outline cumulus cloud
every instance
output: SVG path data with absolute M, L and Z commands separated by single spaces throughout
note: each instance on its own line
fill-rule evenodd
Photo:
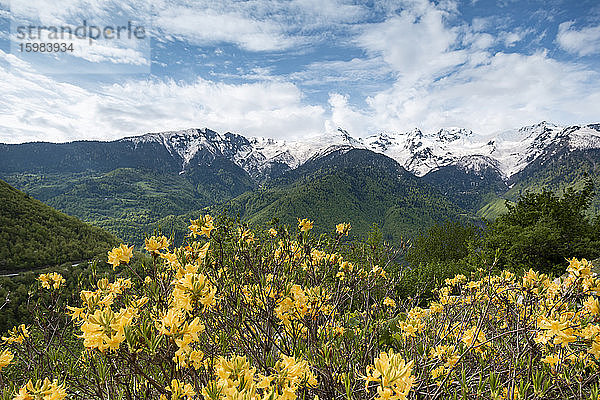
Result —
M 49 23 L 84 15 L 109 17 L 119 6 L 133 16 L 151 12 L 155 29 L 162 34 L 161 45 L 168 47 L 172 37 L 199 45 L 226 42 L 248 52 L 275 52 L 273 65 L 246 65 L 214 72 L 213 79 L 230 79 L 230 84 L 197 77 L 181 82 L 164 77 L 147 80 L 118 80 L 113 85 L 90 81 L 83 87 L 36 73 L 34 67 L 0 52 L 0 113 L 0 142 L 35 140 L 111 139 L 146 132 L 206 126 L 221 131 L 236 131 L 246 135 L 301 138 L 341 127 L 360 137 L 381 130 L 402 131 L 417 127 L 430 131 L 447 126 L 462 126 L 483 134 L 549 119 L 559 123 L 598 122 L 595 106 L 600 103 L 600 70 L 584 60 L 558 60 L 542 48 L 525 54 L 523 40 L 534 32 L 489 18 L 461 19 L 455 0 L 430 1 L 424 0 L 381 1 L 370 9 L 349 0 L 260 0 L 241 2 L 232 0 L 185 2 L 181 0 L 117 1 L 96 2 L 86 9 L 87 0 L 66 0 L 59 9 L 47 0 L 14 0 L 22 4 L 21 17 L 39 8 L 39 19 Z M 600 27 L 575 28 L 573 21 L 559 25 L 556 43 L 566 51 L 582 56 L 595 54 L 600 46 Z M 79 56 L 91 61 L 142 60 L 138 55 L 97 48 L 97 54 L 83 53 Z M 331 54 L 298 54 L 296 46 L 316 46 L 327 41 L 329 35 L 337 35 L 344 43 L 325 43 L 336 50 Z M 330 94 L 325 104 L 307 100 L 306 94 L 321 90 Z
M 417 6 L 407 9 L 381 23 L 368 25 L 357 41 L 370 55 L 382 57 L 398 75 L 396 82 L 389 88 L 367 98 L 368 107 L 360 110 L 337 97 L 329 98 L 336 123 L 351 130 L 360 132 L 366 129 L 400 131 L 418 127 L 427 130 L 434 130 L 446 126 L 461 126 L 485 133 L 550 119 L 562 123 L 591 122 L 598 118 L 594 106 L 600 99 L 600 75 L 597 70 L 585 65 L 552 59 L 544 50 L 531 54 L 507 53 L 491 49 L 499 41 L 509 46 L 529 33 L 525 29 L 494 37 L 483 31 L 486 24 L 478 23 L 476 28 L 463 23 L 450 26 L 447 22 L 452 16 L 448 11 L 428 2 L 417 2 Z
M 347 96 L 337 93 L 331 93 L 328 102 L 331 108 L 331 113 L 330 117 L 326 122 L 326 132 L 331 133 L 336 131 L 340 127 L 350 131 L 352 135 L 364 136 L 364 133 L 376 130 L 377 128 L 369 124 L 375 122 L 373 118 L 369 118 L 364 111 L 357 109 L 349 104 Z
M 313 135 L 324 130 L 324 109 L 320 106 L 304 104 L 301 91 L 294 84 L 282 82 L 260 82 L 238 85 L 212 82 L 200 78 L 188 84 L 166 80 L 129 81 L 124 83 L 102 86 L 96 90 L 88 90 L 75 85 L 61 82 L 32 71 L 29 65 L 0 50 L 0 91 L 4 94 L 0 100 L 0 111 L 4 115 L 0 122 L 0 141 L 8 143 L 39 140 L 62 141 L 81 139 L 116 139 L 124 136 L 154 131 L 161 131 L 205 126 L 222 131 L 235 131 L 250 135 L 278 137 Z
M 600 53 L 600 26 L 595 26 L 585 27 L 579 30 L 573 27 L 574 21 L 560 23 L 556 40 L 560 47 L 564 50 L 570 53 L 576 54 L 580 56 L 587 56 Z
M 460 27 L 447 27 L 444 20 L 448 13 L 428 2 L 419 1 L 415 3 L 413 8 L 408 8 L 380 23 L 367 25 L 362 33 L 356 40 L 357 44 L 366 50 L 370 55 L 379 55 L 400 74 L 402 80 L 412 83 L 418 83 L 420 79 L 438 76 L 448 69 L 465 61 L 466 55 L 464 51 L 456 48 Z
M 485 64 L 462 68 L 450 76 L 420 88 L 408 91 L 401 84 L 370 99 L 370 114 L 376 121 L 373 125 L 395 130 L 399 127 L 418 126 L 431 131 L 444 126 L 458 126 L 470 128 L 477 132 L 486 133 L 549 119 L 565 123 L 578 123 L 597 119 L 594 106 L 600 98 L 600 77 L 598 73 L 574 64 L 559 62 L 541 52 L 531 55 L 498 53 L 490 57 Z

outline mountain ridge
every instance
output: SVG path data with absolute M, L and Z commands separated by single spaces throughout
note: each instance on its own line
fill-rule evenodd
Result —
M 243 169 L 254 179 L 264 180 L 280 173 L 297 168 L 312 158 L 326 155 L 333 151 L 352 148 L 365 149 L 383 154 L 393 159 L 413 174 L 420 177 L 447 165 L 466 165 L 469 158 L 477 158 L 479 166 L 471 165 L 471 169 L 480 169 L 482 164 L 486 164 L 499 172 L 503 180 L 507 181 L 545 153 L 550 148 L 557 145 L 567 147 L 571 150 L 600 148 L 600 124 L 572 125 L 563 127 L 544 121 L 537 124 L 485 135 L 477 135 L 466 128 L 443 128 L 427 134 L 416 128 L 403 133 L 384 132 L 357 139 L 341 128 L 334 134 L 326 134 L 300 141 L 281 140 L 261 137 L 246 137 L 240 134 L 228 132 L 221 134 L 208 128 L 152 133 L 120 139 L 116 142 L 130 141 L 136 143 L 152 140 L 160 141 L 171 154 L 176 153 L 182 161 L 182 174 L 197 151 L 204 149 L 227 158 Z
M 139 147 L 150 146 L 169 168 L 180 168 L 179 173 L 183 174 L 200 152 L 211 157 L 223 157 L 244 170 L 253 180 L 262 181 L 296 168 L 315 157 L 324 156 L 333 151 L 352 148 L 365 149 L 388 156 L 396 161 L 412 174 L 421 177 L 444 166 L 453 165 L 465 166 L 469 163 L 471 169 L 479 169 L 486 165 L 498 171 L 503 180 L 507 181 L 553 147 L 567 147 L 571 150 L 600 148 L 600 124 L 572 125 L 564 127 L 544 121 L 534 125 L 482 135 L 463 128 L 443 128 L 426 134 L 417 128 L 402 133 L 384 132 L 362 138 L 355 138 L 340 127 L 335 134 L 327 134 L 298 141 L 258 137 L 246 137 L 240 134 L 229 132 L 222 134 L 208 128 L 193 128 L 176 131 L 154 132 L 105 142 L 95 141 L 78 141 L 61 144 L 42 142 L 37 142 L 14 145 L 0 144 L 0 148 L 11 146 L 23 146 L 38 147 L 45 143 L 58 149 L 69 146 L 77 148 L 86 145 L 98 148 L 102 142 L 110 146 L 127 145 L 135 152 Z M 477 159 L 478 167 L 469 162 L 469 158 Z M 0 161 L 0 171 L 6 169 Z M 171 159 L 164 160 L 167 153 Z M 122 167 L 130 167 L 126 162 Z M 152 162 L 145 162 L 152 167 Z
M 356 226 L 384 221 L 380 216 L 389 212 L 405 229 L 422 228 L 429 222 L 452 215 L 494 218 L 505 210 L 505 200 L 515 201 L 523 192 L 547 187 L 558 192 L 569 186 L 579 186 L 589 175 L 600 188 L 600 124 L 576 125 L 561 127 L 544 121 L 538 124 L 484 136 L 463 128 L 448 128 L 426 133 L 416 129 L 403 133 L 383 133 L 357 139 L 341 128 L 334 133 L 301 141 L 288 141 L 257 137 L 247 137 L 229 132 L 222 134 L 207 128 L 151 133 L 106 142 L 81 141 L 58 144 L 50 143 L 0 144 L 0 178 L 57 209 L 98 225 L 125 239 L 136 238 L 138 229 L 150 232 L 163 222 L 181 215 L 205 212 L 206 208 L 232 201 L 247 221 L 266 221 L 270 211 L 289 222 L 303 210 L 308 212 L 318 204 L 321 213 L 314 218 L 342 216 L 334 210 L 345 202 L 347 213 L 363 219 Z M 405 199 L 412 199 L 419 189 L 429 201 L 420 205 L 442 204 L 433 190 L 447 199 L 441 207 L 449 211 L 432 218 L 425 218 L 414 203 L 410 212 L 392 201 L 395 192 Z M 379 214 L 365 211 L 363 204 L 380 204 Z M 401 183 L 420 188 L 411 194 L 394 185 Z M 592 211 L 600 210 L 600 195 L 593 200 Z M 391 228 L 387 231 L 395 238 L 402 233 Z M 348 188 L 345 181 L 354 181 L 360 187 Z M 303 195 L 304 190 L 321 197 L 311 198 Z M 349 169 L 348 159 L 361 164 Z M 372 165 L 379 165 L 381 172 L 373 172 Z M 390 174 L 392 168 L 403 173 Z

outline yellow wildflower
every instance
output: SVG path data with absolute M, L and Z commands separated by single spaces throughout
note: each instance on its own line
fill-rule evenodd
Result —
M 396 306 L 396 304 L 394 300 L 388 297 L 386 297 L 383 301 L 383 305 L 388 306 L 392 308 L 395 308 Z
M 7 349 L 6 349 L 1 352 L 0 353 L 0 371 L 5 367 L 10 364 L 14 357 L 14 355 Z
M 348 236 L 348 234 L 351 229 L 351 225 L 348 223 L 341 223 L 336 225 L 336 233 L 339 235 L 344 235 Z
M 307 219 L 302 219 L 301 221 L 298 217 L 298 230 L 299 228 L 301 232 L 306 232 L 310 231 L 313 227 L 313 221 L 311 221 Z
M 577 277 L 586 277 L 592 275 L 591 269 L 592 265 L 585 259 L 578 260 L 575 258 L 569 260 L 570 264 L 567 268 L 567 272 L 571 275 Z
M 50 289 L 59 289 L 62 284 L 65 283 L 65 279 L 59 274 L 55 272 L 51 272 L 53 273 L 42 274 L 37 278 L 41 283 L 43 288 Z
M 481 351 L 481 347 L 486 343 L 486 336 L 484 332 L 480 329 L 476 337 L 477 326 L 473 326 L 465 331 L 462 337 L 462 340 L 467 346 L 477 348 L 478 351 Z
M 560 358 L 555 354 L 549 354 L 541 360 L 541 361 L 550 365 L 553 366 L 557 365 L 560 361 Z
M 29 337 L 29 332 L 27 327 L 23 323 L 17 327 L 13 327 L 13 329 L 9 330 L 9 336 L 7 337 L 3 336 L 2 339 L 4 343 L 22 343 L 24 339 Z
M 107 263 L 113 265 L 113 270 L 123 262 L 128 264 L 133 255 L 133 246 L 126 246 L 124 243 L 119 246 L 114 248 L 108 252 L 108 258 Z
M 566 322 L 562 322 L 558 320 L 553 320 L 543 319 L 539 324 L 539 328 L 546 330 L 547 330 L 550 337 L 557 335 L 563 330 L 567 328 L 568 324 Z
M 158 255 L 161 249 L 166 249 L 169 245 L 169 239 L 164 236 L 157 237 L 153 236 L 145 239 L 145 249 L 149 252 L 154 255 Z
M 170 386 L 166 387 L 166 390 L 171 392 L 171 400 L 179 400 L 185 397 L 189 400 L 193 399 L 196 394 L 191 384 L 182 382 L 178 380 L 173 379 Z
M 245 229 L 247 230 L 241 230 L 240 228 L 240 237 L 239 241 L 240 243 L 244 242 L 248 244 L 253 243 L 255 240 L 254 234 L 252 231 Z
M 12 400 L 32 400 L 36 399 L 43 400 L 63 400 L 67 395 L 66 391 L 63 385 L 59 385 L 57 380 L 50 381 L 47 377 L 41 382 L 37 381 L 35 385 L 30 379 L 26 385 L 19 389 L 18 393 Z
M 593 340 L 591 348 L 588 351 L 588 353 L 593 355 L 596 359 L 600 360 L 600 338 L 598 337 L 597 337 Z
M 375 399 L 392 399 L 405 400 L 407 397 L 413 385 L 415 378 L 412 374 L 413 360 L 407 364 L 401 356 L 390 350 L 390 353 L 383 352 L 375 359 L 374 366 L 370 366 L 367 371 L 365 386 L 367 389 L 370 382 L 380 383 L 377 389 L 378 397 Z
M 600 305 L 597 299 L 591 296 L 584 302 L 584 308 L 593 315 L 598 315 L 600 312 Z

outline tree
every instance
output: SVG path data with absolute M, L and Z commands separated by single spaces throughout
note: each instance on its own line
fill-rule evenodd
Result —
M 492 254 L 499 250 L 499 267 L 507 267 L 515 269 L 532 268 L 545 272 L 562 273 L 566 264 L 564 259 L 574 257 L 592 259 L 600 255 L 600 239 L 596 225 L 585 213 L 594 195 L 593 183 L 589 182 L 579 191 L 568 188 L 561 197 L 546 189 L 539 193 L 527 192 L 513 205 L 507 203 L 508 212 L 500 217 L 486 229 L 484 245 L 488 253 Z
M 416 266 L 433 262 L 446 261 L 455 261 L 463 258 L 468 255 L 468 243 L 477 235 L 477 230 L 473 225 L 465 224 L 455 221 L 449 221 L 442 224 L 433 225 L 427 232 L 416 237 L 408 253 L 407 258 L 411 265 Z

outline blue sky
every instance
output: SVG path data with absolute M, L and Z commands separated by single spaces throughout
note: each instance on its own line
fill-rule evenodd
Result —
M 186 2 L 177 0 L 115 1 L 62 0 L 59 4 L 46 0 L 0 0 L 0 142 L 13 143 L 40 140 L 110 139 L 150 132 L 203 127 L 255 136 L 297 139 L 343 128 L 358 137 L 382 131 L 405 131 L 418 127 L 427 131 L 458 125 L 485 134 L 547 120 L 560 124 L 599 122 L 600 86 L 600 3 L 593 1 L 426 1 L 267 0 Z M 75 52 L 34 54 L 19 51 L 20 45 L 37 40 L 17 37 L 18 26 L 50 27 L 79 26 L 83 22 L 100 27 L 124 25 L 129 21 L 144 28 L 144 39 L 110 40 L 100 38 L 93 40 L 72 39 Z

